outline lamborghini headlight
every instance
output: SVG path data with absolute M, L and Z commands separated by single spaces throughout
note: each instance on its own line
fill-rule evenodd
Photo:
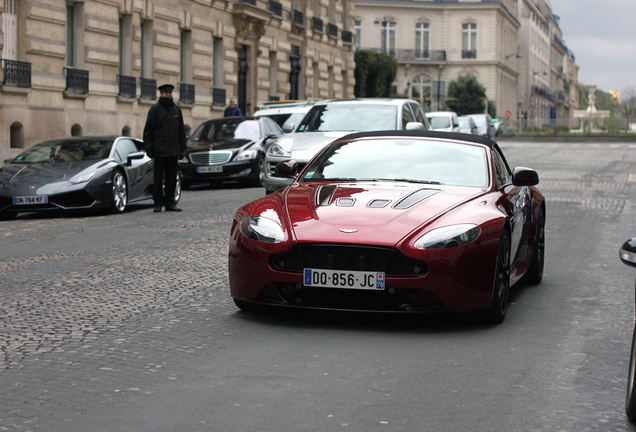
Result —
M 418 239 L 414 244 L 415 248 L 422 250 L 450 248 L 465 245 L 475 240 L 480 235 L 480 226 L 473 224 L 461 224 L 443 227 L 435 229 L 427 233 Z
M 241 233 L 247 237 L 256 240 L 269 243 L 280 243 L 284 238 L 283 230 L 280 224 L 273 220 L 264 217 L 251 215 L 244 218 L 241 223 L 240 228 Z
M 90 180 L 96 173 L 96 171 L 92 171 L 90 172 L 81 172 L 69 179 L 69 183 L 76 184 L 86 182 Z

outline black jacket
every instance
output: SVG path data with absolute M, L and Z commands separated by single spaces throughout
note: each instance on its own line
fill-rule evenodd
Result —
M 143 134 L 144 147 L 147 153 L 150 157 L 177 157 L 185 153 L 186 147 L 186 140 L 184 123 L 181 109 L 175 104 L 171 98 L 161 97 L 158 103 L 154 104 L 149 110 Z

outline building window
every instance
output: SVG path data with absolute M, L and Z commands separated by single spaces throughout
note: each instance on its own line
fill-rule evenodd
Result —
M 381 36 L 381 52 L 387 54 L 394 56 L 395 54 L 395 41 L 396 23 L 391 21 L 382 21 Z
M 66 66 L 71 67 L 75 67 L 74 50 L 75 45 L 74 24 L 74 14 L 75 5 L 67 5 L 66 9 L 67 9 L 66 37 Z
M 3 40 L 4 40 L 2 55 L 2 59 L 13 60 L 17 60 L 18 35 L 17 12 L 17 0 L 4 0 L 4 10 L 2 14 L 2 29 L 4 36 Z
M 192 83 L 192 32 L 188 31 L 181 31 L 181 82 L 186 83 Z
M 141 77 L 151 79 L 153 76 L 152 64 L 153 64 L 153 21 L 141 21 L 141 42 L 140 46 L 141 50 Z
M 270 51 L 269 81 L 269 96 L 277 96 L 278 88 L 278 76 L 277 78 L 278 69 L 277 52 L 273 51 Z
M 223 39 L 215 37 L 213 39 L 213 88 L 224 88 L 224 74 L 223 70 L 224 56 L 224 52 Z
M 416 54 L 415 52 L 416 58 L 429 58 L 429 23 L 416 23 L 415 46 Z
M 132 15 L 125 15 L 120 18 L 119 23 L 120 27 L 119 36 L 119 74 L 128 76 L 132 75 L 132 33 L 133 29 L 132 20 Z
M 71 136 L 82 136 L 82 127 L 78 124 L 74 124 L 71 129 Z
M 19 122 L 14 122 L 10 127 L 10 148 L 23 148 L 23 125 Z
M 354 28 L 355 32 L 355 47 L 360 50 L 361 44 L 360 46 L 361 40 L 361 20 L 355 20 Z
M 476 53 L 477 25 L 474 23 L 467 23 L 462 25 L 462 58 L 467 59 L 476 58 Z

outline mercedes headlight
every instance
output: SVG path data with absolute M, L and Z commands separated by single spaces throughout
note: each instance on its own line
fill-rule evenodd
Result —
M 96 173 L 96 171 L 92 171 L 92 172 L 85 173 L 87 172 L 82 173 L 82 172 L 76 175 L 69 179 L 69 183 L 76 184 L 86 182 L 90 180 Z
M 473 224 L 459 224 L 435 229 L 427 233 L 418 239 L 414 244 L 415 248 L 422 250 L 450 248 L 465 245 L 475 240 L 480 235 L 480 227 Z
M 279 223 L 270 219 L 258 216 L 247 216 L 242 221 L 240 227 L 241 233 L 247 237 L 252 239 L 269 243 L 280 243 L 284 237 L 283 229 Z
M 255 159 L 257 156 L 257 150 L 247 150 L 240 152 L 235 158 L 236 161 L 243 160 Z
M 278 157 L 291 157 L 291 150 L 285 147 L 278 143 L 276 143 L 271 146 L 268 151 L 268 155 Z

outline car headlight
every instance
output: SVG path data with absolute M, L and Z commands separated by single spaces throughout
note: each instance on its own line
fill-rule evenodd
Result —
M 461 246 L 469 243 L 475 240 L 480 235 L 480 227 L 473 224 L 459 224 L 435 229 L 427 233 L 418 239 L 414 244 L 415 248 L 422 250 L 448 248 Z
M 177 161 L 180 163 L 189 163 L 189 161 L 187 157 L 188 156 L 185 156 Z
M 291 157 L 291 150 L 277 143 L 278 144 L 273 144 L 269 149 L 268 151 L 268 155 L 272 156 L 281 157 Z
M 279 243 L 283 240 L 284 236 L 283 230 L 280 224 L 270 219 L 258 216 L 247 216 L 241 221 L 240 229 L 242 234 L 249 238 L 269 243 Z
M 91 171 L 93 172 L 84 173 L 80 173 L 76 175 L 69 179 L 69 183 L 76 184 L 86 182 L 90 180 L 96 173 L 96 171 Z
M 255 159 L 257 157 L 257 153 L 259 153 L 255 150 L 247 150 L 240 152 L 235 158 L 236 161 L 243 160 Z

